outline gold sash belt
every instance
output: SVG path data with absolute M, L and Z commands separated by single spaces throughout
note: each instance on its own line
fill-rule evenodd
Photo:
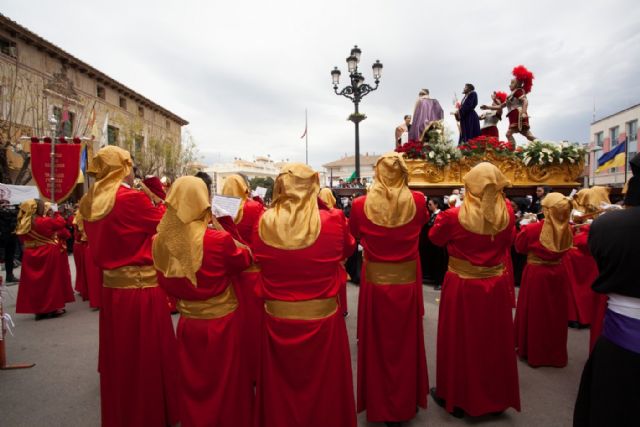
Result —
M 29 248 L 27 249 L 35 248 L 51 244 L 55 245 L 56 243 L 55 241 L 45 242 L 33 240 L 28 240 L 23 243 L 24 248 Z
M 129 289 L 138 289 L 158 286 L 156 271 L 153 266 L 126 266 L 115 269 L 103 271 L 103 286 L 108 288 Z
M 527 263 L 531 264 L 540 265 L 558 265 L 562 262 L 559 260 L 551 261 L 542 259 L 530 252 L 527 256 Z
M 417 275 L 417 264 L 415 260 L 394 263 L 392 262 L 372 262 L 365 259 L 365 275 L 367 283 L 379 285 L 399 285 L 415 283 Z
M 182 316 L 194 319 L 213 319 L 223 317 L 235 311 L 239 305 L 232 285 L 230 285 L 220 294 L 205 300 L 178 300 L 176 307 Z
M 58 245 L 58 240 L 55 238 L 51 239 L 41 235 L 32 230 L 26 235 L 33 240 L 28 240 L 23 243 L 24 248 L 35 248 L 47 245 L 49 244 L 54 245 Z
M 251 266 L 244 270 L 243 272 L 248 272 L 246 273 L 253 272 L 260 272 L 261 270 L 260 266 L 254 263 L 252 263 Z
M 448 264 L 448 270 L 453 273 L 457 274 L 460 278 L 467 279 L 481 279 L 501 276 L 504 272 L 504 264 L 499 264 L 495 266 L 489 267 L 473 265 L 469 261 L 462 259 L 450 256 Z
M 265 300 L 265 311 L 270 315 L 277 318 L 300 320 L 316 320 L 326 318 L 334 314 L 337 310 L 338 305 L 335 297 L 330 298 L 306 300 L 302 301 Z

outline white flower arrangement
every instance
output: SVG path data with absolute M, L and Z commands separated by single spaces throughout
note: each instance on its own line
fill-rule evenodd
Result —
M 573 164 L 579 163 L 585 157 L 586 150 L 576 143 L 571 143 L 564 141 L 559 143 L 548 141 L 535 140 L 531 142 L 521 151 L 517 155 L 522 159 L 524 166 L 529 166 L 532 164 L 543 166 L 554 164 L 562 164 L 566 162 Z

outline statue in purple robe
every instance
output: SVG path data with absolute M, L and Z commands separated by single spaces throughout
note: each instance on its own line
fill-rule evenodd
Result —
M 420 141 L 422 134 L 429 123 L 439 120 L 442 120 L 444 116 L 443 110 L 438 100 L 429 98 L 429 89 L 421 89 L 419 93 L 419 97 L 416 103 L 413 118 L 413 122 L 409 132 L 409 140 L 413 140 Z
M 479 117 L 475 111 L 478 101 L 474 86 L 468 82 L 463 89 L 463 98 L 459 109 L 455 114 L 456 119 L 460 122 L 460 133 L 459 144 L 466 142 L 471 139 L 475 138 L 481 134 Z

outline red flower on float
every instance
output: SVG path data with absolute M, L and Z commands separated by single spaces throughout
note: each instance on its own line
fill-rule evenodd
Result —
M 49 137 L 45 137 L 43 140 L 44 143 L 51 143 L 52 141 L 53 140 Z
M 31 143 L 39 143 L 40 141 L 38 137 L 34 136 L 32 136 L 31 139 Z

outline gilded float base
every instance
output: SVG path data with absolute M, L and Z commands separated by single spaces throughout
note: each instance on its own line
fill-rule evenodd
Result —
M 546 186 L 577 187 L 582 184 L 578 181 L 584 166 L 582 162 L 574 164 L 567 163 L 559 164 L 525 166 L 519 158 L 505 158 L 488 153 L 481 157 L 466 157 L 442 167 L 423 160 L 405 159 L 409 172 L 409 186 L 413 188 L 436 187 L 463 187 L 462 177 L 479 162 L 490 162 L 499 168 L 507 177 L 514 187 L 528 187 L 544 185 Z

